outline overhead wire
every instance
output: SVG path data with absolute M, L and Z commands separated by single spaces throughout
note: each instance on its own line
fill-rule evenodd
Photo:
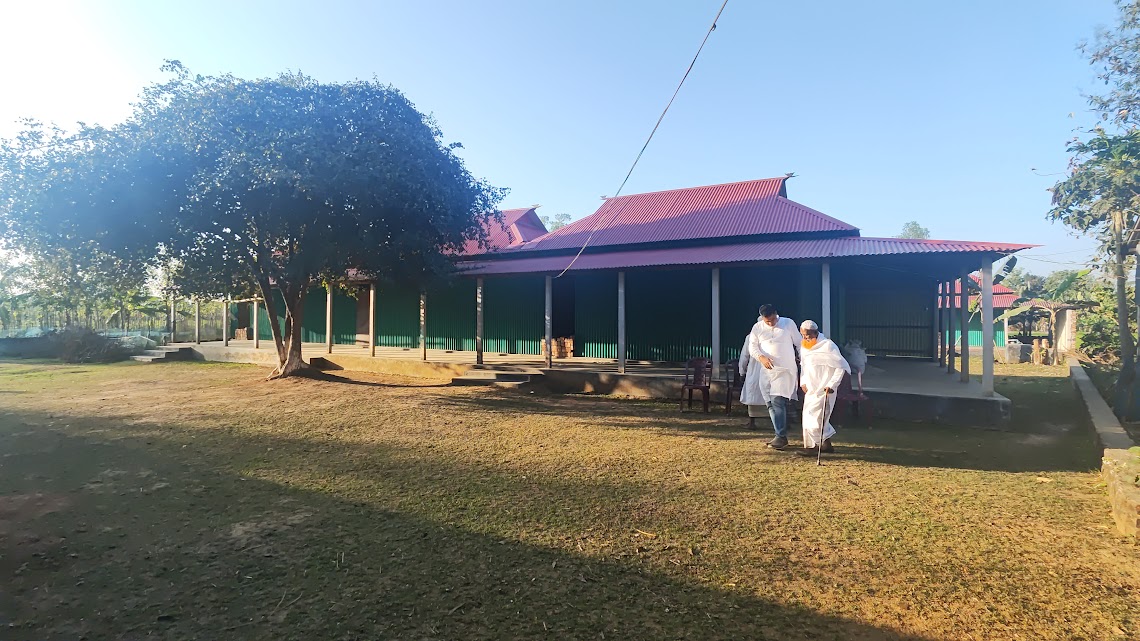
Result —
M 717 27 L 717 23 L 727 4 L 728 0 L 724 0 L 696 52 L 676 88 L 637 155 L 613 198 L 617 198 L 625 187 L 632 174 L 682 87 L 694 67 L 710 36 Z M 561 271 L 556 278 L 560 278 L 568 272 L 584 252 L 601 224 L 600 218 L 593 226 L 582 246 L 566 268 Z M 607 222 L 612 221 L 626 207 L 623 203 L 621 207 L 617 207 Z
M 1096 246 L 1091 248 L 1078 249 L 1042 254 L 1032 254 L 1036 257 L 1049 257 L 1068 254 L 1086 252 L 1094 252 L 1099 250 Z

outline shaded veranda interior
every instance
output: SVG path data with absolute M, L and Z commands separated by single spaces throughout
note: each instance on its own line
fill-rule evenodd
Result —
M 89 366 L 10 361 L 0 364 L 0 539 L 0 613 L 7 638 L 243 638 L 247 639 L 470 638 L 904 639 L 1102 639 L 1140 636 L 1135 607 L 1140 590 L 1140 550 L 1115 534 L 1098 480 L 1096 447 L 1070 384 L 1055 368 L 999 367 L 997 386 L 1018 408 L 1009 431 L 987 431 L 879 421 L 873 429 L 840 427 L 840 452 L 823 465 L 764 449 L 764 437 L 741 430 L 737 418 L 676 413 L 674 404 L 581 397 L 537 397 L 446 386 L 445 381 L 345 372 L 325 380 L 266 381 L 257 367 L 213 363 Z

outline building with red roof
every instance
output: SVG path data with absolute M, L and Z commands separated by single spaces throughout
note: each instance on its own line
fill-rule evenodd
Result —
M 616 360 L 622 370 L 626 360 L 676 362 L 703 356 L 722 364 L 732 362 L 764 302 L 797 321 L 813 318 L 838 344 L 857 338 L 872 355 L 953 361 L 958 328 L 968 320 L 956 295 L 949 310 L 948 285 L 976 271 L 988 272 L 996 260 L 1032 246 L 1014 243 L 864 237 L 854 225 L 789 199 L 786 176 L 607 198 L 595 213 L 549 233 L 533 208 L 507 210 L 489 225 L 487 246 L 470 243 L 458 258 L 456 282 L 421 293 L 381 286 L 371 340 L 372 344 L 476 351 L 510 354 L 542 354 L 544 341 L 572 337 L 573 356 Z M 337 342 L 369 341 L 366 306 L 332 333 Z M 313 335 L 323 335 L 322 313 L 304 315 Z M 1012 292 L 996 287 L 997 300 L 986 294 L 981 307 L 990 310 Z M 978 343 L 991 333 L 979 330 Z

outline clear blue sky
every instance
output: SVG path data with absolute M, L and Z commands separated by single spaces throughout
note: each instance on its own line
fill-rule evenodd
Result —
M 699 62 L 624 192 L 629 193 L 774 176 L 795 171 L 788 192 L 792 199 L 859 226 L 867 236 L 892 236 L 912 218 L 927 226 L 936 238 L 1042 243 L 1022 265 L 1041 274 L 1086 259 L 1094 243 L 1045 220 L 1053 177 L 1036 176 L 1065 170 L 1065 145 L 1076 127 L 1094 123 L 1081 93 L 1098 89 L 1092 71 L 1074 46 L 1115 19 L 1111 0 L 788 2 L 731 0 Z M 110 123 L 125 116 L 129 103 L 167 57 L 180 60 L 199 73 L 231 72 L 248 78 L 297 69 L 324 81 L 376 77 L 401 89 L 423 110 L 434 114 L 449 141 L 461 141 L 472 172 L 512 191 L 503 207 L 543 205 L 539 213 L 586 216 L 615 191 L 703 36 L 721 1 L 576 1 L 266 2 L 46 2 L 6 7 L 0 69 L 0 137 L 15 132 L 14 118 Z

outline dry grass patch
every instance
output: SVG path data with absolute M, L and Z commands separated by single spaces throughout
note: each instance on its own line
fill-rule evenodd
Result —
M 1140 639 L 1140 549 L 1113 534 L 1091 437 L 1067 379 L 1053 368 L 1003 367 L 999 390 L 1015 402 L 1016 427 L 1005 432 L 883 422 L 839 431 L 839 452 L 823 465 L 764 449 L 766 435 L 744 431 L 742 416 L 679 414 L 672 404 L 577 397 L 539 397 L 388 376 L 342 373 L 339 381 L 295 379 L 268 382 L 256 367 L 197 363 L 73 367 L 38 363 L 2 363 L 0 371 L 0 491 L 5 497 L 52 496 L 52 510 L 16 511 L 27 543 L 5 536 L 0 561 L 0 623 L 8 638 L 477 639 L 481 638 L 986 639 Z

